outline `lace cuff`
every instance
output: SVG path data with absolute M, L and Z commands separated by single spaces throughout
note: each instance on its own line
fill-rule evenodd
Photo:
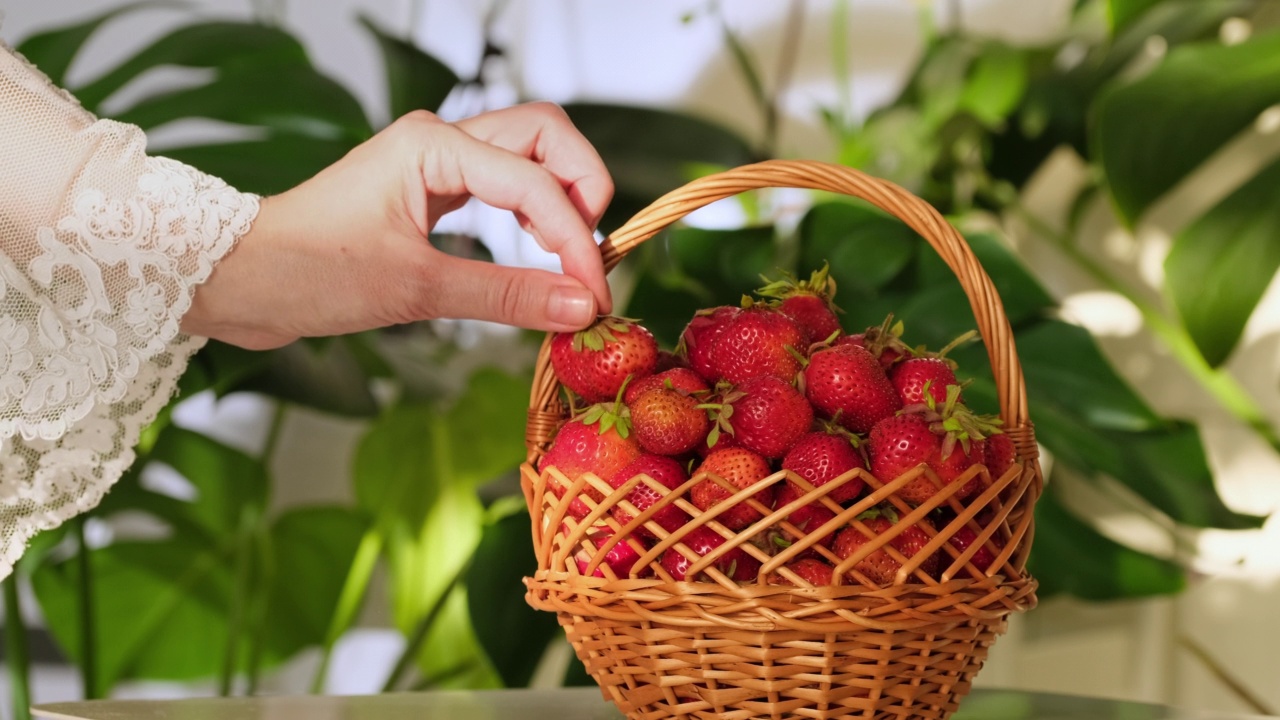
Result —
M 132 450 L 142 430 L 168 401 L 189 358 L 205 341 L 179 333 L 180 318 L 189 309 L 194 287 L 207 279 L 216 264 L 248 230 L 258 210 L 258 200 L 179 162 L 145 155 L 145 138 L 138 128 L 93 118 L 15 54 L 0 46 L 0 277 L 0 577 L 7 575 L 32 536 L 95 506 L 135 458 Z

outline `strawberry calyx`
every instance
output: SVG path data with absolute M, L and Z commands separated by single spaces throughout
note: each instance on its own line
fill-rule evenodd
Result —
M 981 338 L 976 330 L 969 330 L 955 338 L 938 351 L 929 351 L 923 345 L 910 350 L 910 356 L 918 358 L 932 358 L 944 361 L 954 372 L 958 367 L 958 362 L 948 357 L 949 353 L 958 348 L 976 341 Z
M 615 333 L 629 333 L 639 320 L 614 316 L 603 316 L 586 329 L 573 333 L 572 348 L 575 352 L 581 352 L 584 348 L 595 351 L 602 351 L 607 343 L 617 343 L 618 339 Z
M 881 325 L 867 328 L 862 335 L 862 344 L 872 355 L 878 359 L 887 352 L 894 351 L 899 357 L 918 357 L 918 351 L 910 347 L 901 339 L 905 330 L 905 325 L 900 319 L 895 323 L 893 314 L 889 313 Z
M 974 440 L 984 440 L 987 436 L 1000 432 L 1001 418 L 977 414 L 959 401 L 963 386 L 954 384 L 947 386 L 946 400 L 940 407 L 929 391 L 931 381 L 925 383 L 924 402 L 904 407 L 898 414 L 920 414 L 929 425 L 931 431 L 944 437 L 941 449 L 941 458 L 949 457 L 956 443 L 960 443 L 966 455 L 970 452 L 970 443 Z
M 765 275 L 760 276 L 765 285 L 755 291 L 756 295 L 778 301 L 800 295 L 811 295 L 820 298 L 832 312 L 842 314 L 844 311 L 835 305 L 836 283 L 829 273 L 829 263 L 825 262 L 821 268 L 814 271 L 808 280 L 802 280 L 788 271 L 780 270 L 781 279 L 771 280 Z
M 726 381 L 722 381 L 716 385 L 715 393 L 720 402 L 698 404 L 697 408 L 707 410 L 712 423 L 712 427 L 707 436 L 707 447 L 714 447 L 722 434 L 735 435 L 731 419 L 734 409 L 732 403 L 746 397 L 746 393 L 736 389 L 732 384 Z
M 818 419 L 817 423 L 821 432 L 839 437 L 846 440 L 855 448 L 860 448 L 864 442 L 858 435 L 839 424 L 840 417 L 843 412 L 843 408 L 837 411 L 830 420 L 822 419 Z
M 631 430 L 631 417 L 630 410 L 622 401 L 626 389 L 634 376 L 629 375 L 622 383 L 613 402 L 597 403 L 585 409 L 579 417 L 583 425 L 599 424 L 598 433 L 603 435 L 613 428 L 623 440 L 629 437 Z

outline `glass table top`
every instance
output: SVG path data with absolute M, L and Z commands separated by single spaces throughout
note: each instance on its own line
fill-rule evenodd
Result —
M 373 696 L 307 696 L 193 699 L 170 701 L 99 701 L 40 705 L 34 709 L 34 716 L 51 720 L 291 720 L 506 720 L 618 720 L 624 717 L 593 688 L 541 690 L 463 691 L 388 694 Z M 1156 705 L 1061 695 L 995 690 L 974 690 L 952 720 L 1241 720 L 1260 717 L 1185 710 Z

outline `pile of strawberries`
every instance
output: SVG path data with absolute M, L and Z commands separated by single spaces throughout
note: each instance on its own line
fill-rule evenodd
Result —
M 792 504 L 811 491 L 786 476 L 727 508 L 737 489 L 745 489 L 782 470 L 802 479 L 812 488 L 835 485 L 822 499 L 799 505 L 784 518 L 790 526 L 758 530 L 750 542 L 772 555 L 810 532 L 831 524 L 829 533 L 786 566 L 792 573 L 772 573 L 767 582 L 787 585 L 789 574 L 817 586 L 832 584 L 835 565 L 870 540 L 867 532 L 846 522 L 837 527 L 833 507 L 847 508 L 866 496 L 865 472 L 886 484 L 923 464 L 943 483 L 966 482 L 951 498 L 962 504 L 980 494 L 985 483 L 1002 476 L 1018 460 L 997 418 L 976 415 L 963 404 L 963 387 L 946 352 L 973 333 L 938 352 L 907 346 L 892 318 L 857 335 L 844 334 L 833 299 L 835 286 L 824 267 L 805 281 L 787 276 L 758 290 L 759 301 L 745 296 L 741 307 L 724 306 L 699 311 L 688 324 L 674 353 L 660 350 L 651 333 L 635 321 L 606 316 L 582 332 L 556 334 L 551 343 L 551 367 L 568 393 L 573 416 L 562 425 L 538 468 L 554 467 L 571 483 L 590 472 L 616 489 L 642 473 L 672 492 L 699 477 L 684 497 L 701 513 L 716 509 L 716 520 L 731 531 L 744 531 L 773 510 Z M 659 540 L 652 527 L 675 533 L 692 518 L 673 501 L 612 546 L 593 572 L 602 578 L 604 564 L 618 577 L 646 576 L 652 568 L 634 568 L 639 552 Z M 851 567 L 846 582 L 884 586 L 893 583 L 902 564 L 880 547 Z M 722 574 L 740 582 L 755 582 L 761 566 L 757 557 L 738 546 L 713 563 Z M 898 521 L 900 504 L 883 502 L 855 518 L 872 535 L 887 533 Z M 910 506 L 924 504 L 940 490 L 926 472 L 899 487 L 896 498 Z M 918 555 L 931 539 L 919 526 L 901 528 L 888 544 L 906 559 Z M 705 525 L 691 529 L 680 541 L 700 558 L 724 543 L 725 537 Z M 594 547 L 578 552 L 578 568 L 585 573 L 595 549 L 608 544 L 614 533 L 608 523 L 596 522 L 585 535 Z M 704 580 L 688 576 L 691 558 L 674 546 L 661 554 L 660 565 L 676 580 Z M 579 496 L 569 498 L 568 514 L 581 521 L 605 496 L 586 482 Z M 649 510 L 666 495 L 641 480 L 625 497 L 638 512 Z M 976 551 L 969 562 L 986 571 L 1001 548 L 998 535 Z M 965 551 L 977 536 L 966 526 L 949 539 L 957 552 Z M 918 571 L 936 577 L 942 560 L 936 554 L 920 561 Z M 634 518 L 620 503 L 609 509 L 620 527 Z M 563 500 L 568 488 L 553 478 L 549 488 Z M 946 522 L 949 504 L 945 502 L 933 515 Z M 976 465 L 986 465 L 988 472 L 965 473 Z

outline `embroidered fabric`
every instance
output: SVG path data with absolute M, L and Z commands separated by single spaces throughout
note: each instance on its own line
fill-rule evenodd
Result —
M 132 462 L 139 435 L 170 399 L 191 354 L 205 341 L 179 332 L 180 317 L 189 309 L 194 288 L 208 278 L 214 266 L 248 230 L 258 211 L 258 200 L 188 166 L 145 154 L 145 137 L 139 128 L 96 118 L 11 49 L 0 43 L 0 578 L 9 574 L 32 536 L 94 507 Z

